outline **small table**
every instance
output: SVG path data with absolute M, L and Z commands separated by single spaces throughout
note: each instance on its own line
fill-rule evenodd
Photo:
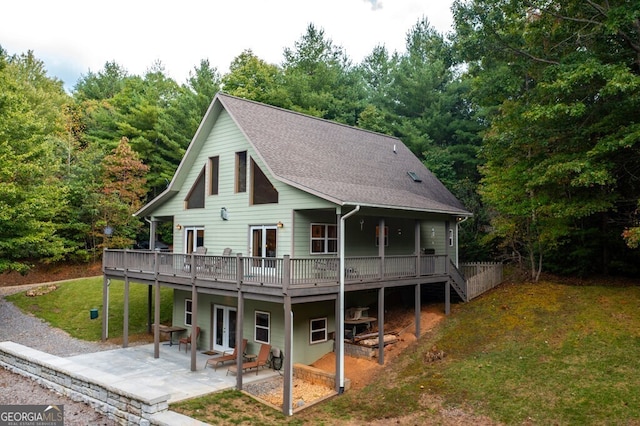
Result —
M 182 332 L 186 331 L 186 328 L 177 326 L 172 326 L 160 325 L 158 330 L 162 333 L 169 333 L 170 336 L 169 343 L 164 343 L 164 345 L 167 345 L 172 346 L 173 344 L 173 334 L 178 332 Z M 155 324 L 152 325 L 155 327 Z
M 257 354 L 244 354 L 243 356 L 245 360 L 245 361 L 250 362 L 255 361 L 257 358 Z
M 349 325 L 352 326 L 352 340 L 356 340 L 355 339 L 357 329 L 357 326 L 360 325 L 364 324 L 367 326 L 367 330 L 371 328 L 371 323 L 375 322 L 378 319 L 374 317 L 361 317 L 361 318 L 354 320 L 346 320 L 345 318 L 344 322 L 345 326 Z

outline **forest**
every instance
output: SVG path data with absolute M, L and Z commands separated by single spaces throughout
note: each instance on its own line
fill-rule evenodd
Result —
M 386 134 L 399 137 L 474 215 L 461 225 L 460 254 L 462 261 L 488 260 L 515 263 L 535 282 L 542 272 L 579 276 L 596 274 L 638 276 L 640 268 L 640 2 L 620 0 L 456 0 L 453 6 L 454 32 L 439 34 L 424 17 L 407 30 L 405 52 L 390 52 L 380 43 L 358 64 L 319 27 L 309 23 L 306 32 L 283 51 L 281 64 L 266 63 L 250 50 L 239 52 L 223 75 L 205 59 L 195 65 L 184 83 L 167 78 L 161 60 L 151 64 L 144 75 L 130 75 L 125 65 L 107 61 L 100 71 L 83 74 L 68 94 L 59 79 L 47 75 L 46 65 L 31 52 L 9 53 L 0 46 L 0 272 L 26 272 L 38 263 L 96 261 L 105 247 L 124 249 L 148 238 L 144 222 L 131 214 L 166 188 L 213 97 L 218 91 Z

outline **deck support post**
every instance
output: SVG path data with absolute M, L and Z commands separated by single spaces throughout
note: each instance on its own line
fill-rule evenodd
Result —
M 106 275 L 103 275 L 103 301 L 102 324 L 102 341 L 106 341 L 108 338 L 108 325 L 109 303 L 109 293 L 110 279 L 108 279 Z
M 342 305 L 341 300 L 342 295 L 339 293 L 335 301 L 335 310 L 336 314 L 335 323 L 337 324 L 335 336 L 335 346 L 334 350 L 336 354 L 335 361 L 336 359 L 336 367 L 335 365 L 336 375 L 335 388 L 336 392 L 341 393 L 339 378 L 344 374 L 344 366 L 339 354 L 344 353 L 344 332 L 340 333 L 338 328 L 340 323 L 340 310 Z
M 449 315 L 451 310 L 451 302 L 450 304 L 451 298 L 451 284 L 450 280 L 447 280 L 445 286 L 445 315 Z
M 384 287 L 381 287 L 378 291 L 378 341 L 379 339 L 378 346 L 379 344 L 378 353 L 378 361 L 379 365 L 384 365 L 384 305 L 385 301 L 384 294 Z
M 122 347 L 127 349 L 128 345 L 128 340 L 129 318 L 129 305 L 130 285 L 129 278 L 125 276 L 124 287 L 124 291 L 123 322 L 123 338 Z
M 192 372 L 197 370 L 196 356 L 197 352 L 197 341 L 199 336 L 197 331 L 198 327 L 198 293 L 197 286 L 192 282 L 192 314 L 191 331 L 190 335 L 191 339 L 191 357 L 190 368 Z
M 243 340 L 244 318 L 244 296 L 242 291 L 243 264 L 240 252 L 236 256 L 236 286 L 238 294 L 237 299 L 237 309 L 236 316 L 238 323 L 236 330 L 236 345 L 242 345 Z M 243 387 L 242 374 L 242 364 L 244 355 L 241 350 L 237 351 L 236 364 L 236 386 L 237 390 L 241 391 Z
M 285 294 L 283 303 L 284 313 L 284 378 L 283 401 L 282 411 L 285 416 L 289 416 L 293 415 L 292 408 L 292 401 L 293 397 L 292 393 L 293 383 L 292 341 L 293 327 L 293 315 L 291 301 L 291 297 Z
M 161 295 L 160 291 L 161 287 L 157 277 L 154 284 L 154 300 L 155 298 L 154 307 L 154 325 L 155 323 L 154 332 L 154 358 L 159 358 L 160 348 L 160 313 Z
M 421 334 L 421 287 L 420 283 L 415 285 L 414 294 L 415 318 L 415 332 L 416 338 L 419 338 Z

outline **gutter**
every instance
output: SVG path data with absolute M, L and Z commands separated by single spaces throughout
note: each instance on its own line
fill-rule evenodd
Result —
M 339 345 L 340 374 L 339 381 L 339 394 L 344 393 L 344 324 L 345 317 L 344 298 L 344 291 L 345 271 L 344 264 L 345 258 L 344 254 L 345 244 L 345 221 L 360 210 L 360 205 L 356 205 L 354 209 L 340 218 L 340 233 L 339 237 L 340 245 L 340 258 L 339 262 L 340 274 L 339 284 L 340 284 L 339 292 L 340 302 L 339 313 L 338 336 L 340 344 Z

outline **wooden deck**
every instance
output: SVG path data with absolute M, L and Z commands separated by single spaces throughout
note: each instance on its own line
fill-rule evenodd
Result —
M 216 256 L 135 250 L 105 250 L 103 260 L 103 273 L 110 278 L 128 278 L 137 281 L 185 286 L 193 285 L 237 292 L 240 287 L 243 291 L 281 295 L 286 291 L 290 296 L 329 293 L 337 293 L 339 285 L 339 259 L 334 257 L 292 258 L 287 256 L 280 258 L 268 258 L 233 256 Z M 446 282 L 449 278 L 449 261 L 446 255 L 408 255 L 404 256 L 370 257 L 350 257 L 345 259 L 345 291 L 436 282 Z

